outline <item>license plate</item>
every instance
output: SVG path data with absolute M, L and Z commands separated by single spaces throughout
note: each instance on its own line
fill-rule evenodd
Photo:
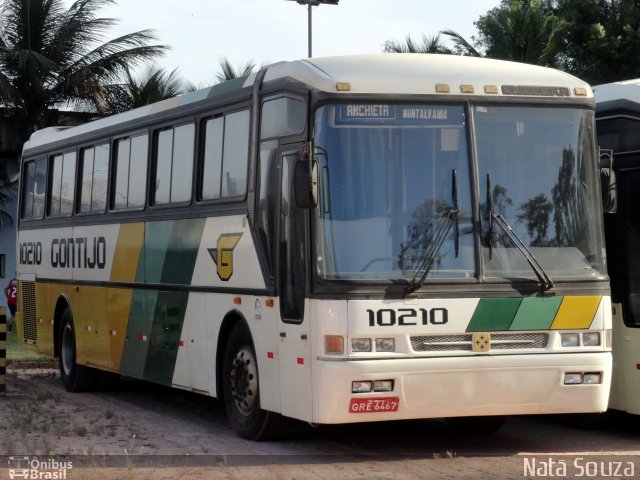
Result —
M 350 400 L 349 413 L 371 413 L 394 412 L 398 411 L 399 401 L 399 397 L 382 397 L 378 398 L 354 398 Z

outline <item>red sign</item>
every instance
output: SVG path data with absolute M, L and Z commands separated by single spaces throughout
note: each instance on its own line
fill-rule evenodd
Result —
M 349 411 L 351 413 L 371 413 L 394 412 L 398 411 L 399 401 L 399 397 L 381 397 L 377 398 L 352 398 L 350 402 Z

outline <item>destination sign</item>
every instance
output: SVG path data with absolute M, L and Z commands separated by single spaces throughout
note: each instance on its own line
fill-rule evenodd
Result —
M 456 125 L 463 126 L 465 117 L 463 106 L 425 105 L 370 104 L 345 104 L 337 106 L 336 111 L 335 125 L 342 125 Z

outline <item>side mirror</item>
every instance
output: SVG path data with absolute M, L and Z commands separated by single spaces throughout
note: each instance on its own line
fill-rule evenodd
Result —
M 599 163 L 600 177 L 602 193 L 603 209 L 605 213 L 616 213 L 617 209 L 617 188 L 615 171 L 613 167 L 614 157 L 612 149 L 599 149 Z
M 300 208 L 313 208 L 317 205 L 318 197 L 318 166 L 316 160 L 300 160 L 296 162 L 294 184 L 296 206 Z

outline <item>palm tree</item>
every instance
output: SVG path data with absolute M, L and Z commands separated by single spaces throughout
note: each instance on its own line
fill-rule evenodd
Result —
M 257 65 L 251 61 L 247 62 L 244 66 L 242 66 L 237 70 L 232 66 L 229 60 L 224 56 L 220 61 L 220 65 L 221 71 L 217 73 L 215 78 L 217 83 L 222 83 L 229 80 L 245 77 L 251 74 Z
M 155 65 L 150 65 L 139 78 L 134 78 L 130 71 L 126 69 L 124 82 L 107 86 L 106 105 L 105 113 L 119 113 L 173 97 L 194 88 L 179 78 L 177 68 L 169 72 Z
M 66 10 L 63 0 L 0 0 L 0 104 L 13 111 L 16 121 L 22 122 L 24 138 L 34 131 L 48 125 L 48 116 L 54 107 L 67 103 L 89 103 L 99 111 L 105 107 L 105 84 L 112 83 L 130 67 L 146 61 L 164 53 L 168 48 L 161 45 L 148 45 L 154 38 L 150 30 L 145 30 L 129 34 L 101 43 L 105 31 L 116 23 L 114 19 L 96 17 L 100 9 L 115 2 L 112 0 L 77 0 Z
M 489 11 L 475 23 L 480 33 L 479 43 L 484 46 L 487 57 L 516 61 L 540 65 L 551 66 L 555 64 L 562 45 L 563 36 L 568 26 L 566 22 L 552 15 L 546 14 L 540 0 L 503 0 L 501 5 Z
M 450 54 L 454 52 L 441 42 L 440 34 L 430 37 L 423 35 L 422 40 L 422 44 L 417 44 L 408 34 L 404 44 L 399 43 L 392 40 L 387 40 L 384 44 L 383 51 L 389 53 L 429 53 Z
M 12 180 L 8 177 L 5 161 L 5 159 L 0 159 L 0 230 L 13 225 L 13 219 L 11 215 L 4 207 L 10 203 L 15 198 L 15 194 L 17 190 L 17 180 Z
M 465 56 L 473 56 L 480 57 L 484 55 L 473 45 L 460 34 L 454 30 L 448 29 L 440 32 L 440 33 L 449 37 L 455 45 L 454 49 L 457 54 Z

